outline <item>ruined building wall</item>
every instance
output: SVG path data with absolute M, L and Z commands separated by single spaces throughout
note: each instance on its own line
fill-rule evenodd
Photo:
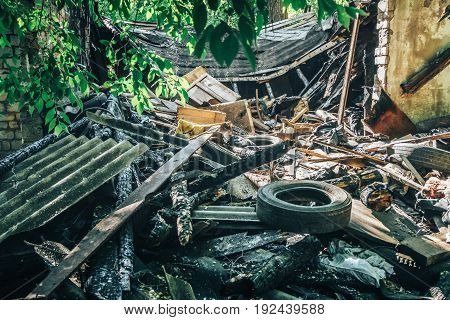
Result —
M 450 116 L 450 68 L 446 68 L 416 92 L 408 96 L 403 96 L 400 84 L 427 62 L 432 57 L 439 51 L 450 46 L 450 22 L 446 20 L 438 22 L 448 4 L 446 0 L 380 0 L 378 4 L 378 18 L 379 46 L 376 50 L 376 56 L 375 63 L 379 66 L 375 81 L 374 100 L 378 99 L 380 88 L 384 88 L 391 98 L 419 129 L 430 129 L 423 125 L 433 118 Z
M 42 137 L 42 120 L 37 116 L 31 117 L 27 114 L 26 110 L 22 111 L 19 110 L 17 105 L 12 105 L 5 101 L 5 95 L 0 96 L 0 158 L 12 151 L 19 149 L 25 145 L 34 141 Z M 24 46 L 19 41 L 17 37 L 13 35 L 8 35 L 13 48 L 0 48 L 0 57 L 5 55 L 10 56 L 15 55 L 21 56 L 19 63 L 24 66 Z M 0 61 L 0 77 L 5 76 L 9 71 L 6 65 L 3 65 Z M 10 60 L 9 64 L 11 64 L 13 60 Z

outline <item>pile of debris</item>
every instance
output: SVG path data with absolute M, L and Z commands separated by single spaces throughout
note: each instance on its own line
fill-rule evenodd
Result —
M 450 235 L 448 227 L 450 220 L 450 174 L 449 130 L 440 129 L 395 140 L 366 131 L 357 110 L 348 109 L 342 122 L 336 109 L 346 80 L 341 75 L 349 55 L 343 46 L 332 47 L 341 53 L 329 55 L 329 62 L 300 95 L 258 96 L 244 98 L 199 67 L 187 73 L 189 104 L 154 98 L 155 111 L 137 115 L 126 96 L 117 97 L 102 93 L 86 101 L 80 118 L 70 126 L 70 134 L 50 135 L 0 160 L 0 298 L 99 299 L 445 299 L 450 297 Z

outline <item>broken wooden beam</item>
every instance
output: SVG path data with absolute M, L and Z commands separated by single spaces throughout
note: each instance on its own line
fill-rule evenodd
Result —
M 351 75 L 353 67 L 356 48 L 356 44 L 358 36 L 360 21 L 358 13 L 355 15 L 357 16 L 353 23 L 353 27 L 352 32 L 349 53 L 347 59 L 347 61 L 343 84 L 342 92 L 339 105 L 338 114 L 338 124 L 340 125 L 344 122 L 345 109 L 347 104 L 349 88 L 350 88 Z
M 27 299 L 39 299 L 48 298 L 51 293 L 103 244 L 113 236 L 126 222 L 134 213 L 142 207 L 146 199 L 156 192 L 169 178 L 171 174 L 181 167 L 193 154 L 207 142 L 218 128 L 218 126 L 209 132 L 193 140 L 184 148 L 163 165 L 138 188 L 132 192 L 130 196 L 113 212 L 108 216 L 102 220 L 91 230 L 87 234 L 61 263 L 58 267 L 54 268 L 49 274 L 27 297 Z
M 248 297 L 257 294 L 261 294 L 280 286 L 297 269 L 307 263 L 318 254 L 322 246 L 320 242 L 315 236 L 307 235 L 299 236 L 298 241 L 294 244 L 285 248 L 282 253 L 274 256 L 266 261 L 263 266 L 253 273 L 249 274 L 243 274 L 231 279 L 225 286 L 223 290 L 224 294 L 229 295 L 237 293 L 241 293 Z

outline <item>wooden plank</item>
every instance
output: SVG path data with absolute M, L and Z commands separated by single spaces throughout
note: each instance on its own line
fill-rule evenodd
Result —
M 230 89 L 214 78 L 212 76 L 208 75 L 208 76 L 204 78 L 200 83 L 199 81 L 199 85 L 204 86 L 208 89 L 211 94 L 223 100 L 223 101 L 220 102 L 232 102 L 236 101 L 240 99 L 240 95 Z
M 239 100 L 239 101 L 221 104 L 211 106 L 211 110 L 216 110 L 225 113 L 227 121 L 229 121 L 240 128 L 246 130 L 251 133 L 253 121 L 250 121 L 248 110 L 246 103 L 246 100 Z
M 348 95 L 353 67 L 356 48 L 356 44 L 358 36 L 360 23 L 359 15 L 356 13 L 356 18 L 353 23 L 353 27 L 349 52 L 347 59 L 345 74 L 344 76 L 342 92 L 339 105 L 338 114 L 338 124 L 340 125 L 344 122 L 345 109 L 347 105 Z
M 198 67 L 197 67 L 193 70 L 190 72 L 184 75 L 183 78 L 189 82 L 189 84 L 191 84 L 195 82 L 197 80 L 205 76 L 207 73 L 206 69 L 200 66 Z
M 393 235 L 390 229 L 374 216 L 372 210 L 364 206 L 361 201 L 357 200 L 353 200 L 352 207 L 352 214 L 351 219 L 349 225 L 346 229 L 347 233 L 357 238 L 367 238 L 373 240 L 377 240 L 394 246 L 398 244 L 399 242 Z
M 202 89 L 198 86 L 196 85 L 187 91 L 191 102 L 196 105 L 199 106 L 205 104 L 211 104 L 209 105 L 220 103 L 217 99 L 208 92 Z
M 313 142 L 320 145 L 328 147 L 331 149 L 338 150 L 342 152 L 359 156 L 363 158 L 371 161 L 375 163 L 380 164 L 386 165 L 388 163 L 386 162 L 373 156 L 360 152 L 349 149 L 343 147 L 330 144 L 314 139 Z
M 184 107 L 179 107 L 178 109 L 177 118 L 178 120 L 182 119 L 193 123 L 200 124 L 220 124 L 226 122 L 226 114 L 222 112 L 203 109 L 192 108 Z
M 450 258 L 450 244 L 447 243 L 441 239 L 446 237 L 442 234 L 437 234 L 435 235 L 426 235 L 418 237 L 412 237 L 401 242 L 399 246 L 399 252 L 406 254 L 410 256 L 418 263 L 423 266 L 429 266 L 445 260 Z
M 136 211 L 142 207 L 146 199 L 157 191 L 170 177 L 179 168 L 200 148 L 210 139 L 213 133 L 217 131 L 219 126 L 213 128 L 205 134 L 198 137 L 192 141 L 162 166 L 139 187 L 112 213 L 98 223 L 61 262 L 58 266 L 52 269 L 48 275 L 27 297 L 27 299 L 39 299 L 46 298 L 87 259 L 103 244 L 113 236 L 120 228 Z

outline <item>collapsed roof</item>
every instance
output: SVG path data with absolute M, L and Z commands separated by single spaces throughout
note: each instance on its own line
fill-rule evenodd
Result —
M 151 23 L 130 23 L 135 26 L 133 30 L 139 44 L 144 45 L 148 50 L 172 61 L 177 74 L 182 75 L 187 73 L 199 65 L 206 68 L 209 74 L 222 81 L 231 80 L 235 81 L 244 80 L 250 76 L 264 73 L 270 74 L 280 70 L 328 41 L 336 29 L 336 24 L 332 18 L 319 23 L 313 13 L 306 13 L 268 25 L 261 33 L 258 39 L 255 51 L 257 65 L 255 73 L 241 50 L 230 67 L 223 67 L 218 64 L 209 52 L 204 60 L 191 56 L 185 43 L 177 42 L 163 32 L 157 29 L 156 25 Z

